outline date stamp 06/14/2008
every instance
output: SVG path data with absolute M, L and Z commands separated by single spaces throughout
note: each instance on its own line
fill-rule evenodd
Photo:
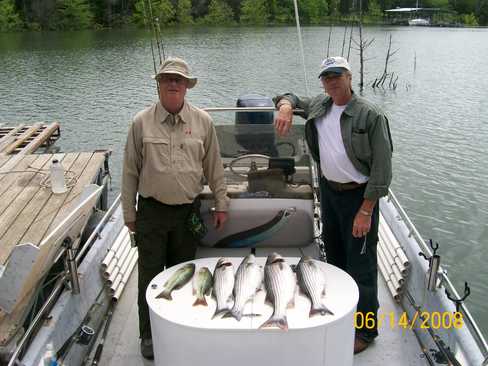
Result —
M 374 312 L 369 312 L 365 313 L 361 312 L 356 312 L 354 315 L 354 327 L 357 329 L 380 329 L 386 326 L 392 329 L 400 328 L 405 329 L 459 329 L 463 327 L 464 323 L 462 313 L 458 312 L 429 312 L 425 311 L 413 313 L 410 318 L 406 312 L 403 312 L 398 314 L 392 311 L 387 313 L 378 313 L 376 318 Z

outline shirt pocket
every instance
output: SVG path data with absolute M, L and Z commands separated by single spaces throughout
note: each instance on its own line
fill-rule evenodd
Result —
M 202 140 L 195 138 L 185 138 L 181 143 L 178 150 L 178 165 L 182 171 L 200 171 L 202 168 L 202 163 L 205 153 L 204 145 Z
M 362 129 L 353 129 L 352 134 L 352 148 L 354 153 L 358 160 L 365 162 L 369 162 L 371 158 L 371 149 L 370 145 L 369 136 L 366 130 Z
M 143 141 L 144 161 L 148 162 L 158 170 L 163 171 L 167 169 L 170 164 L 171 157 L 170 146 L 169 140 L 164 138 L 150 137 L 144 137 Z

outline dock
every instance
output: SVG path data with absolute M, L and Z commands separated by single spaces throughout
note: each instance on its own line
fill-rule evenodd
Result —
M 47 154 L 12 154 L 0 153 L 0 346 L 8 343 L 21 327 L 29 308 L 37 292 L 37 288 L 55 258 L 55 253 L 59 251 L 59 240 L 53 239 L 51 233 L 77 206 L 86 186 L 93 183 L 102 185 L 106 175 L 105 162 L 111 152 L 105 151 Z M 63 164 L 68 190 L 64 194 L 52 194 L 49 179 L 49 168 L 53 159 L 59 160 Z M 84 221 L 79 223 L 80 227 L 84 227 L 93 210 L 85 208 L 82 215 L 77 216 L 75 220 Z M 32 255 L 30 263 L 22 262 L 28 255 Z M 14 278 L 9 280 L 9 274 Z
M 0 126 L 0 155 L 25 154 L 30 154 L 41 148 L 47 148 L 60 138 L 60 126 L 58 122 L 54 122 L 49 124 L 37 123 L 30 125 L 21 124 L 13 127 L 8 127 Z

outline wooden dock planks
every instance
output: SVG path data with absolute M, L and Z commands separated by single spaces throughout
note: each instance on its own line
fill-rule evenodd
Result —
M 77 201 L 85 186 L 96 181 L 99 173 L 103 169 L 106 151 L 96 151 L 98 152 L 57 154 L 25 155 L 5 174 L 0 174 L 0 264 L 5 265 L 13 248 L 18 244 L 29 242 L 37 246 L 69 213 L 73 204 Z M 21 327 L 36 291 L 37 282 L 33 279 L 27 278 L 29 284 L 19 298 L 13 310 L 8 314 L 0 310 L 0 345 L 6 345 Z M 74 185 L 70 187 L 66 193 L 56 195 L 52 193 L 49 187 L 42 187 L 41 184 L 49 170 L 49 166 L 53 158 L 60 159 L 66 171 L 70 171 L 76 179 Z M 11 159 L 0 156 L 0 171 Z M 39 273 L 42 260 L 30 270 Z
M 46 147 L 54 143 L 60 136 L 60 126 L 58 122 L 54 122 L 48 125 L 40 123 L 37 123 L 31 126 L 27 126 L 23 124 L 15 127 L 0 127 L 0 155 L 23 154 L 29 154 L 35 152 L 38 148 L 42 146 Z
M 5 264 L 12 249 L 16 244 L 30 242 L 38 246 L 44 236 L 48 234 L 66 215 L 72 201 L 76 200 L 86 185 L 93 182 L 102 168 L 105 157 L 105 152 L 97 152 L 93 153 L 82 153 L 27 155 L 14 166 L 11 174 L 0 174 L 0 264 Z M 46 174 L 48 174 L 49 166 L 53 158 L 59 158 L 66 170 L 71 170 L 76 178 L 76 184 L 64 194 L 54 195 L 48 187 L 40 187 Z M 26 171 L 27 166 L 31 167 Z

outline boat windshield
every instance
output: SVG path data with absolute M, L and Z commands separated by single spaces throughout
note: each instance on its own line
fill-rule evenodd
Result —
M 305 165 L 308 160 L 304 157 L 308 155 L 304 137 L 304 125 L 294 125 L 288 134 L 282 137 L 277 135 L 273 124 L 235 124 L 231 125 L 217 125 L 216 128 L 220 146 L 222 158 L 234 158 L 249 154 L 259 154 L 266 155 L 270 157 L 277 157 L 286 158 L 293 157 L 296 163 L 300 164 L 302 160 Z

